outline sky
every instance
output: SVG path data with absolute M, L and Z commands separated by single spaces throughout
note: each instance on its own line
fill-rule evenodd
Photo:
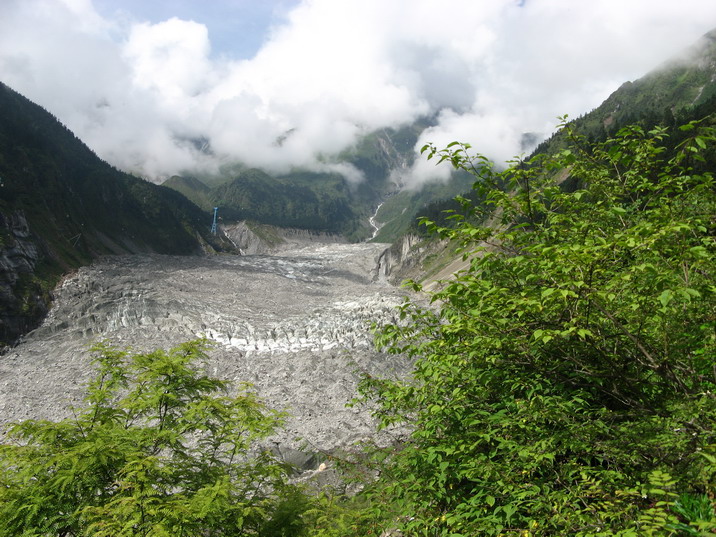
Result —
M 336 161 L 335 156 L 370 131 L 409 124 L 426 115 L 437 116 L 437 124 L 422 133 L 416 148 L 429 141 L 441 147 L 453 140 L 468 142 L 478 151 L 500 162 L 520 154 L 523 132 L 549 136 L 564 113 L 574 118 L 596 107 L 623 83 L 640 77 L 688 47 L 716 25 L 715 0 L 61 0 L 0 0 L 0 80 L 51 112 L 107 162 L 158 183 L 174 174 L 213 173 L 224 163 L 239 162 L 281 174 L 297 166 L 317 171 L 339 171 L 352 181 L 362 180 L 358 171 Z M 402 180 L 416 183 L 448 174 L 420 159 Z

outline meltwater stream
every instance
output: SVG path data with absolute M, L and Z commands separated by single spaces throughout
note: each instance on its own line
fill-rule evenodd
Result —
M 371 239 L 375 239 L 379 232 L 382 226 L 377 220 L 377 215 L 381 208 L 385 204 L 382 201 L 377 207 L 374 212 L 373 216 L 369 217 L 369 223 L 373 230 Z
M 88 347 L 99 339 L 140 351 L 169 347 L 196 337 L 207 337 L 217 343 L 211 353 L 210 372 L 222 378 L 253 383 L 269 406 L 288 410 L 292 417 L 275 441 L 292 449 L 303 447 L 327 452 L 373 435 L 375 428 L 366 409 L 346 408 L 346 404 L 355 394 L 358 370 L 403 375 L 407 364 L 374 351 L 369 325 L 373 321 L 393 321 L 396 307 L 402 300 L 402 291 L 378 280 L 375 270 L 376 258 L 386 246 L 377 244 L 311 244 L 271 256 L 173 257 L 156 255 L 108 257 L 67 277 L 57 289 L 54 306 L 43 324 L 0 358 L 0 423 L 31 418 L 63 418 L 70 414 L 69 408 L 81 402 L 83 384 L 88 380 L 91 370 Z

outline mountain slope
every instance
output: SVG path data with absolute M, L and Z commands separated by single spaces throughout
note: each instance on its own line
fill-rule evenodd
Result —
M 45 312 L 51 287 L 63 272 L 87 263 L 100 254 L 147 252 L 171 254 L 198 253 L 208 236 L 210 217 L 180 194 L 170 189 L 154 185 L 116 170 L 98 157 L 50 114 L 0 82 L 0 293 L 3 299 L 0 314 L 0 344 L 7 343 L 32 326 Z
M 647 129 L 658 125 L 671 127 L 708 116 L 716 110 L 716 29 L 705 35 L 691 47 L 677 57 L 670 60 L 636 81 L 625 83 L 608 97 L 600 106 L 570 123 L 576 131 L 592 141 L 601 141 L 614 134 L 622 127 L 631 124 L 638 124 Z M 559 133 L 538 146 L 534 153 L 550 152 L 563 145 L 563 135 Z
M 180 193 L 199 207 L 207 211 L 212 210 L 212 205 L 208 195 L 210 188 L 199 179 L 194 177 L 188 177 L 175 175 L 166 180 L 162 185 Z
M 347 232 L 351 231 L 353 214 L 344 193 L 345 187 L 341 176 L 326 174 L 313 174 L 303 185 L 294 177 L 287 179 L 277 178 L 257 169 L 249 169 L 243 171 L 230 181 L 212 190 L 209 195 L 211 200 L 217 205 L 224 207 L 224 217 L 233 220 L 251 220 L 283 227 L 293 227 L 318 231 Z
M 206 210 L 218 205 L 224 221 L 246 219 L 272 225 L 338 233 L 350 240 L 367 240 L 374 231 L 369 222 L 379 204 L 386 202 L 381 209 L 380 222 L 389 224 L 379 238 L 385 241 L 397 236 L 410 226 L 410 217 L 417 208 L 431 201 L 452 197 L 465 189 L 467 185 L 459 180 L 437 185 L 430 185 L 419 191 L 407 191 L 394 179 L 393 172 L 409 170 L 415 158 L 414 148 L 420 133 L 432 123 L 428 117 L 411 124 L 396 128 L 388 128 L 366 134 L 351 148 L 343 152 L 333 164 L 352 166 L 362 174 L 364 180 L 350 182 L 339 173 L 322 173 L 298 169 L 282 175 L 271 175 L 264 170 L 250 169 L 240 165 L 225 166 L 220 173 L 222 178 L 197 178 L 174 176 L 163 184 L 180 192 Z
M 708 123 L 716 123 L 716 29 L 707 34 L 682 54 L 635 81 L 625 83 L 608 97 L 602 104 L 590 112 L 569 122 L 571 129 L 591 142 L 604 141 L 626 125 L 636 124 L 647 130 L 657 126 L 662 126 L 668 129 L 667 147 L 674 148 L 690 134 L 677 128 L 693 120 L 702 120 Z M 432 272 L 439 272 L 443 278 L 448 275 L 442 268 L 449 266 L 456 270 L 465 266 L 455 261 L 452 251 L 442 249 L 444 245 L 432 244 L 422 242 L 420 248 L 412 247 L 413 255 L 393 262 L 393 279 L 397 281 L 407 277 L 419 279 Z M 424 216 L 444 226 L 449 226 L 452 221 L 447 219 L 446 210 L 461 211 L 460 204 L 452 200 L 434 202 L 421 209 L 410 219 L 413 223 L 406 236 L 398 241 L 395 249 L 400 250 L 400 243 L 413 244 L 418 240 L 414 235 L 423 234 L 423 230 L 417 226 L 417 217 Z M 553 154 L 567 146 L 566 133 L 560 131 L 537 146 L 531 157 L 538 154 Z M 716 169 L 716 155 L 711 150 L 703 152 L 706 162 L 694 164 L 696 168 Z M 475 191 L 467 191 L 462 197 L 475 200 Z M 403 264 L 411 266 L 409 272 L 400 271 Z M 426 256 L 430 256 L 430 263 L 425 262 Z

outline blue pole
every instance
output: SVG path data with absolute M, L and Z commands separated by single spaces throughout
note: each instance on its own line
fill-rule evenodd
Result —
M 218 234 L 217 233 L 217 219 L 218 207 L 214 207 L 214 211 L 213 222 L 211 228 L 211 233 L 214 235 Z

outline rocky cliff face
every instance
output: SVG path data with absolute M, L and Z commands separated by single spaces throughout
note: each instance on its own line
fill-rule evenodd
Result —
M 408 278 L 417 278 L 423 271 L 423 263 L 429 254 L 444 249 L 445 243 L 439 241 L 429 242 L 415 234 L 406 234 L 381 253 L 378 259 L 377 268 L 377 273 L 382 280 L 396 285 Z
M 44 292 L 33 276 L 34 272 L 44 255 L 36 240 L 31 233 L 23 211 L 18 210 L 5 215 L 0 212 L 0 341 L 11 341 L 37 324 L 47 311 L 49 304 L 49 295 Z
M 236 222 L 221 227 L 221 231 L 232 243 L 242 255 L 268 254 L 318 243 L 328 243 L 339 244 L 347 241 L 340 235 L 301 229 L 283 228 L 262 224 L 249 224 L 245 222 Z

